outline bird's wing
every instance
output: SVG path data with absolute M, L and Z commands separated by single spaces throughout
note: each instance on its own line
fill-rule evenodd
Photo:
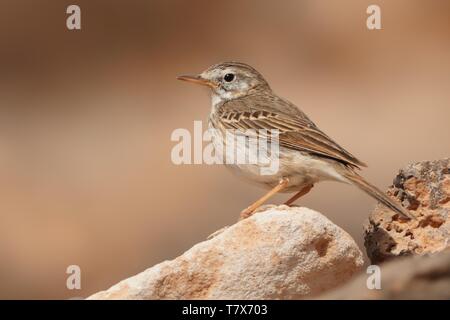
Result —
M 318 128 L 307 116 L 291 103 L 277 97 L 268 99 L 264 98 L 250 99 L 240 99 L 228 101 L 217 108 L 213 121 L 219 122 L 222 128 L 242 131 L 263 129 L 272 130 L 278 130 L 279 134 L 279 144 L 284 147 L 300 151 L 311 153 L 317 156 L 325 157 L 340 162 L 353 168 L 365 167 L 366 165 L 340 146 Z M 276 99 L 277 110 L 271 106 L 274 103 L 273 99 Z

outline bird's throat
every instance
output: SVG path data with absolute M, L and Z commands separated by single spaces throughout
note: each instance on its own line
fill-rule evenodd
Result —
M 212 93 L 211 99 L 212 109 L 211 111 L 214 112 L 217 108 L 220 105 L 227 100 L 224 99 L 219 95 L 215 93 Z

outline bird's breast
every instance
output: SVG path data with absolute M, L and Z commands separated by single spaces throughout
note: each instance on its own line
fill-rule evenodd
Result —
M 325 180 L 341 180 L 340 176 L 335 169 L 332 163 L 311 155 L 307 153 L 294 150 L 265 142 L 261 144 L 256 141 L 251 141 L 251 137 L 247 137 L 238 131 L 226 130 L 217 126 L 213 119 L 209 120 L 209 129 L 212 142 L 218 162 L 224 165 L 237 175 L 253 183 L 263 185 L 269 188 L 275 187 L 281 178 L 289 178 L 290 182 L 286 192 L 298 190 L 303 186 Z

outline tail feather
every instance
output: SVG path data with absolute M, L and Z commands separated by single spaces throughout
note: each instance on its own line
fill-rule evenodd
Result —
M 373 185 L 368 182 L 362 177 L 355 172 L 349 172 L 344 173 L 344 177 L 348 179 L 351 183 L 357 186 L 371 196 L 380 202 L 387 207 L 396 212 L 410 219 L 416 220 L 417 218 L 406 209 L 389 197 L 383 192 Z

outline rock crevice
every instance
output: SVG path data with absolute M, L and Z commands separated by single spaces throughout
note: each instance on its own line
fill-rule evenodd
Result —
M 412 164 L 401 170 L 394 180 L 393 184 L 388 190 L 389 195 L 396 198 L 417 217 L 419 221 L 405 221 L 400 219 L 392 218 L 392 212 L 380 205 L 370 214 L 368 222 L 364 228 L 365 236 L 365 245 L 367 253 L 372 263 L 376 264 L 400 256 L 419 255 L 440 252 L 450 246 L 450 159 L 434 161 L 427 161 Z

